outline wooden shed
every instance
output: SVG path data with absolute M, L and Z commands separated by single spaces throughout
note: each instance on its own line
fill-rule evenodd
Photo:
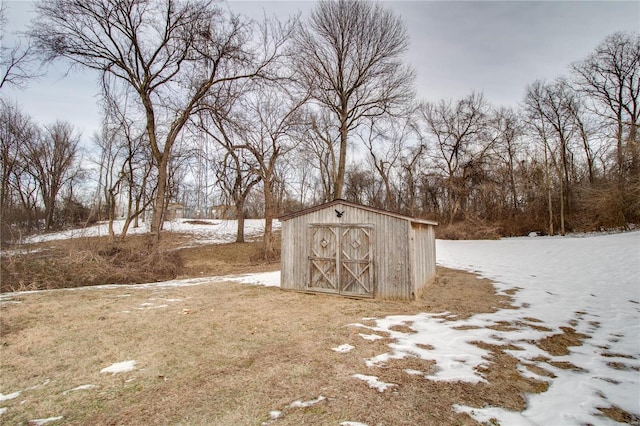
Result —
M 281 279 L 281 288 L 298 291 L 331 293 L 354 297 L 412 300 L 419 296 L 436 274 L 435 241 L 435 222 L 413 218 L 341 200 L 334 201 L 281 217 L 282 237 L 281 260 L 282 264 Z

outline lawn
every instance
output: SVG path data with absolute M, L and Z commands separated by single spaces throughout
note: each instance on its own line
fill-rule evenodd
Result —
M 277 284 L 279 263 L 262 261 L 259 242 L 243 244 L 224 243 L 234 228 L 222 222 L 197 228 L 197 233 L 186 232 L 187 223 L 165 236 L 163 257 L 156 260 L 158 279 L 148 280 L 144 262 L 134 254 L 147 244 L 144 236 L 131 237 L 125 245 L 111 246 L 102 239 L 86 234 L 67 241 L 51 238 L 2 255 L 3 286 L 31 290 L 64 286 L 77 288 L 30 292 L 0 294 L 0 421 L 4 424 L 91 424 L 342 425 L 489 424 L 517 425 L 640 423 L 640 233 L 544 238 L 521 238 L 492 241 L 437 241 L 438 275 L 419 301 L 409 302 L 349 299 L 326 295 L 300 294 L 256 283 Z M 146 284 L 79 287 L 84 283 L 105 284 L 112 275 Z M 178 276 L 172 281 L 161 281 L 163 275 Z
M 371 332 L 353 324 L 373 325 L 371 318 L 445 310 L 465 317 L 475 312 L 492 312 L 497 306 L 508 307 L 508 299 L 495 295 L 491 284 L 472 275 L 442 268 L 429 298 L 415 303 L 363 300 L 286 292 L 277 288 L 216 281 L 190 286 L 88 288 L 15 295 L 2 304 L 1 368 L 0 381 L 4 395 L 20 394 L 0 402 L 6 411 L 2 416 L 3 424 L 21 424 L 31 420 L 59 418 L 58 424 L 181 424 L 258 425 L 270 421 L 272 412 L 281 412 L 277 425 L 330 424 L 353 421 L 369 424 L 476 424 L 468 415 L 455 413 L 451 408 L 454 403 L 481 405 L 487 402 L 521 410 L 525 401 L 520 393 L 544 389 L 546 385 L 518 376 L 515 360 L 495 348 L 490 382 L 481 384 L 432 382 L 404 370 L 429 371 L 434 363 L 414 357 L 389 362 L 384 369 L 368 369 L 363 360 L 388 351 L 389 334 L 377 332 L 383 339 L 371 340 L 361 337 Z M 353 375 L 376 375 L 380 382 L 396 385 L 381 393 Z M 112 373 L 100 371 L 124 361 L 136 361 L 134 370 Z M 333 350 L 347 344 L 354 348 L 347 352 Z M 407 326 L 396 331 L 412 333 Z M 295 404 L 318 400 L 314 405 Z

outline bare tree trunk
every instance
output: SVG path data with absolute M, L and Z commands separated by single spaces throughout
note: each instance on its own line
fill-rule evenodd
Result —
M 342 198 L 343 192 L 346 164 L 346 157 L 348 133 L 346 112 L 341 113 L 340 138 L 339 157 L 337 173 L 335 179 L 335 184 L 333 198 L 338 199 Z
M 242 199 L 236 199 L 237 221 L 237 228 L 236 243 L 245 243 L 244 233 L 245 223 L 244 201 L 243 197 Z
M 510 189 L 512 201 L 512 213 L 514 218 L 518 211 L 518 200 L 515 181 L 514 159 L 514 157 L 510 151 L 509 158 L 509 179 Z
M 265 224 L 263 242 L 265 260 L 273 259 L 274 255 L 273 220 L 275 213 L 275 204 L 274 199 L 272 178 L 270 177 L 263 181 L 264 188 L 264 202 Z
M 158 165 L 158 182 L 156 195 L 154 203 L 151 227 L 151 232 L 153 235 L 153 240 L 155 245 L 159 244 L 160 232 L 164 218 L 166 202 L 166 193 L 168 173 L 167 172 L 167 163 L 166 156 L 164 156 Z
M 546 187 L 548 202 L 548 217 L 549 221 L 548 223 L 549 231 L 549 235 L 552 236 L 554 235 L 553 217 L 553 209 L 551 188 L 549 168 L 548 155 L 548 150 L 547 145 L 545 140 L 544 145 L 544 155 L 545 175 L 545 179 Z
M 560 232 L 562 236 L 565 236 L 565 212 L 564 191 L 564 186 L 562 176 L 559 180 L 560 184 Z
M 108 228 L 109 236 L 112 241 L 115 240 L 115 234 L 113 225 L 115 218 L 116 202 L 115 195 L 111 189 L 109 189 L 106 191 L 108 199 L 107 206 L 108 204 Z

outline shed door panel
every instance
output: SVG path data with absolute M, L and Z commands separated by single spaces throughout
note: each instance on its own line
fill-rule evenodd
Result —
M 334 293 L 364 297 L 372 297 L 374 292 L 372 274 L 372 258 L 373 242 L 371 225 L 310 225 L 311 244 L 309 260 L 310 266 L 310 279 L 308 285 L 308 290 Z
M 310 277 L 309 288 L 318 291 L 332 292 L 335 293 L 339 292 L 338 277 L 337 271 L 338 253 L 338 236 L 335 230 L 328 226 L 311 227 L 311 252 L 309 257 L 310 263 Z
M 371 279 L 371 228 L 363 227 L 346 227 L 341 230 L 340 279 L 340 292 L 346 294 L 363 296 L 372 294 Z

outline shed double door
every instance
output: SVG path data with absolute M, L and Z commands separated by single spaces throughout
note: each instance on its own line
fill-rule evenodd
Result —
M 368 224 L 312 224 L 309 229 L 310 235 L 310 251 L 309 260 L 310 274 L 306 290 L 332 293 L 362 297 L 373 297 L 374 293 L 373 282 L 372 258 L 373 248 L 373 226 Z

